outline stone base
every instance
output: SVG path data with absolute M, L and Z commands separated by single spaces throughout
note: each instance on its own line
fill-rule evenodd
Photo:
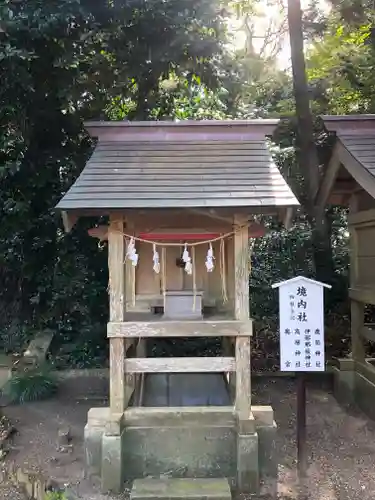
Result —
M 85 450 L 87 475 L 96 475 L 101 477 L 103 491 L 117 493 L 122 491 L 124 482 L 148 476 L 159 477 L 164 474 L 170 478 L 225 478 L 241 493 L 255 494 L 259 491 L 259 479 L 275 480 L 277 476 L 277 462 L 275 440 L 277 430 L 271 407 L 253 406 L 251 418 L 243 425 L 238 425 L 233 407 L 205 407 L 153 408 L 139 407 L 129 408 L 123 415 L 111 416 L 109 408 L 94 408 L 89 411 L 87 424 L 85 428 Z
M 227 480 L 223 479 L 169 479 L 171 478 L 159 479 L 146 478 L 140 479 L 134 481 L 132 490 L 130 496 L 130 500 L 209 500 L 231 500 L 231 491 Z
M 252 434 L 239 434 L 237 438 L 237 489 L 242 493 L 258 493 L 259 487 L 259 459 L 258 455 L 259 451 L 258 440 L 258 434 L 256 432 Z
M 367 361 L 363 363 L 356 363 L 351 359 L 339 360 L 339 367 L 333 367 L 334 381 L 334 394 L 339 403 L 346 406 L 356 405 L 369 417 L 375 420 L 375 407 L 373 404 L 375 397 L 375 367 Z
M 119 493 L 124 489 L 125 469 L 123 461 L 123 442 L 124 430 L 118 436 L 108 435 L 104 434 L 102 439 L 101 486 L 102 491 L 106 493 L 108 492 Z
M 126 476 L 128 480 L 147 476 L 155 476 L 166 475 L 177 478 L 190 477 L 204 478 L 209 477 L 235 477 L 236 435 L 235 420 L 232 407 L 165 407 L 163 408 L 129 408 L 125 414 L 126 430 L 124 438 L 124 460 L 127 465 Z

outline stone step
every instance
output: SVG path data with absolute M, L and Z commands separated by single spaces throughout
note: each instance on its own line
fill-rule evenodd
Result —
M 231 491 L 227 479 L 223 478 L 209 478 L 205 479 L 195 478 L 163 478 L 157 479 L 151 478 L 135 479 L 130 496 L 130 500 L 149 500 L 153 499 L 158 500 L 231 500 Z

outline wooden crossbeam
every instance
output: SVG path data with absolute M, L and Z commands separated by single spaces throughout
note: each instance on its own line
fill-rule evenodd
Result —
M 349 297 L 354 301 L 360 302 L 366 304 L 370 304 L 375 305 L 375 291 L 373 288 L 369 287 L 357 287 L 353 288 L 349 288 Z
M 232 357 L 192 357 L 194 358 L 185 357 L 183 358 L 130 358 L 125 360 L 125 371 L 129 373 L 197 373 L 230 372 L 235 371 L 235 359 Z
M 109 338 L 114 337 L 137 338 L 158 337 L 211 337 L 252 336 L 252 321 L 223 320 L 215 321 L 203 321 L 166 321 L 144 322 L 139 321 L 117 322 L 109 322 L 107 326 L 107 335 Z

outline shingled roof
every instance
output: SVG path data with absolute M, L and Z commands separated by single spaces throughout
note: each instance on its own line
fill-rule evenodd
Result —
M 155 208 L 242 207 L 291 207 L 299 203 L 275 165 L 266 144 L 266 136 L 272 134 L 278 120 L 256 120 L 252 121 L 188 121 L 176 123 L 168 122 L 92 122 L 85 125 L 91 136 L 98 138 L 97 146 L 78 179 L 64 196 L 57 206 L 59 210 L 68 211 Z
M 330 161 L 325 171 L 317 197 L 317 204 L 322 206 L 329 202 L 346 205 L 356 184 L 358 185 L 375 199 L 375 115 L 345 115 L 343 116 L 322 116 L 326 129 L 330 132 L 334 132 L 336 136 L 336 141 Z

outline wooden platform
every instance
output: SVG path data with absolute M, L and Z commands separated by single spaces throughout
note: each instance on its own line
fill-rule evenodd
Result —
M 130 495 L 130 500 L 149 500 L 153 499 L 162 500 L 231 500 L 231 494 L 228 482 L 225 478 L 195 479 L 186 478 L 180 479 L 174 479 L 170 478 L 160 479 L 145 478 L 135 480 L 133 484 L 133 488 Z

